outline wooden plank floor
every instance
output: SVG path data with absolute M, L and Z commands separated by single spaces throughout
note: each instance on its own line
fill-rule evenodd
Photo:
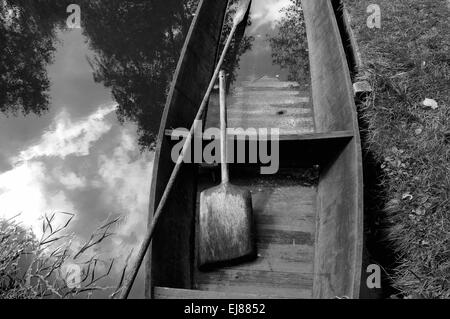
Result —
M 292 82 L 280 81 L 276 78 L 265 76 L 254 81 L 245 81 L 238 84 L 230 90 L 227 99 L 227 107 L 228 127 L 233 128 L 253 128 L 257 129 L 262 128 L 278 128 L 281 132 L 294 130 L 298 133 L 314 133 L 314 118 L 313 114 L 312 103 L 309 97 L 309 92 L 300 92 L 297 82 Z M 218 94 L 212 94 L 208 108 L 206 124 L 205 128 L 215 127 L 219 127 L 219 115 Z
M 257 232 L 257 258 L 253 261 L 221 268 L 206 272 L 196 269 L 194 275 L 194 289 L 228 295 L 232 294 L 258 296 L 262 298 L 310 298 L 312 293 L 313 265 L 315 229 L 315 207 L 316 187 L 305 187 L 297 177 L 285 172 L 274 176 L 254 175 L 246 177 L 241 174 L 232 174 L 232 183 L 250 190 L 252 197 L 254 215 Z M 202 190 L 215 185 L 212 181 L 202 176 L 198 196 Z M 209 298 L 213 298 L 215 294 L 209 294 Z
M 253 261 L 205 272 L 194 268 L 194 290 L 175 290 L 158 288 L 154 295 L 162 298 L 177 296 L 215 298 L 242 296 L 266 298 L 310 298 L 312 294 L 315 224 L 315 211 L 316 187 L 305 187 L 294 172 L 284 172 L 276 175 L 236 174 L 231 173 L 231 182 L 249 190 L 252 195 L 253 208 L 257 234 L 257 258 Z M 314 133 L 314 121 L 312 107 L 308 92 L 300 92 L 296 82 L 284 82 L 272 77 L 265 76 L 254 81 L 243 82 L 231 89 L 227 99 L 227 107 L 228 127 L 237 128 L 279 128 L 281 134 L 295 130 L 296 134 Z M 219 107 L 217 94 L 213 94 L 210 100 L 205 128 L 219 127 Z M 201 191 L 217 184 L 220 176 L 214 182 L 210 175 L 200 175 L 197 203 L 197 215 L 199 195 Z
M 155 298 L 312 298 L 315 227 L 315 216 L 316 186 L 305 187 L 299 173 L 292 169 L 273 175 L 259 175 L 259 172 L 250 174 L 231 172 L 231 182 L 251 191 L 257 235 L 257 256 L 256 260 L 231 266 L 226 266 L 210 271 L 200 271 L 194 263 L 193 289 L 175 289 L 160 287 L 155 288 Z M 266 76 L 254 81 L 243 82 L 232 90 L 228 97 L 227 104 L 228 127 L 241 128 L 279 128 L 281 134 L 295 131 L 296 137 L 300 134 L 310 134 L 315 132 L 312 105 L 308 92 L 300 92 L 295 82 L 283 82 Z M 210 100 L 205 128 L 219 127 L 219 107 L 217 94 L 213 94 Z M 218 184 L 221 176 L 212 177 L 214 172 L 200 174 L 197 198 L 197 217 L 199 206 L 200 191 Z

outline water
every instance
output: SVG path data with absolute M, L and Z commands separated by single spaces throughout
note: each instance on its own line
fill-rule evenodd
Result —
M 65 233 L 74 233 L 73 250 L 78 248 L 106 221 L 122 216 L 121 222 L 112 229 L 114 236 L 85 253 L 85 257 L 68 263 L 78 263 L 100 252 L 103 260 L 115 259 L 117 265 L 104 285 L 116 285 L 126 258 L 132 249 L 137 249 L 146 229 L 147 211 L 153 156 L 152 149 L 166 95 L 166 88 L 175 66 L 192 16 L 191 11 L 172 0 L 173 4 L 161 1 L 81 1 L 81 29 L 67 29 L 66 24 L 68 3 L 59 0 L 15 5 L 15 1 L 2 2 L 0 37 L 2 46 L 0 70 L 4 76 L 1 80 L 0 115 L 0 218 L 13 218 L 38 236 L 42 234 L 42 216 L 57 213 L 52 226 L 63 225 L 69 216 L 59 212 L 66 212 L 76 215 Z M 142 276 L 134 292 L 134 296 L 143 296 Z M 105 296 L 104 292 L 95 296 Z
M 234 64 L 224 66 L 228 73 L 227 106 L 228 127 L 233 128 L 255 129 L 276 128 L 282 133 L 314 133 L 314 120 L 310 89 L 309 56 L 303 14 L 300 7 L 296 5 L 296 1 L 288 0 L 268 0 L 264 1 L 253 1 L 250 10 L 247 27 L 242 41 L 240 55 Z M 217 93 L 215 91 L 209 104 L 206 128 L 219 127 L 219 105 Z

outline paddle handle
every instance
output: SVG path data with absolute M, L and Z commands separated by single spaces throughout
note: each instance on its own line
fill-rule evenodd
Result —
M 221 152 L 221 177 L 222 183 L 226 183 L 229 181 L 229 177 L 227 163 L 227 125 L 226 102 L 226 79 L 225 70 L 221 70 L 219 76 L 219 93 L 220 115 L 220 126 L 221 140 L 220 138 L 221 146 L 220 150 Z
M 240 8 L 238 11 L 238 17 L 234 19 L 232 28 L 229 35 L 207 90 L 198 111 L 191 129 L 176 163 L 157 208 L 153 216 L 152 224 L 148 229 L 140 248 L 134 264 L 131 269 L 128 277 L 124 284 L 120 298 L 121 299 L 127 299 L 138 273 L 140 267 L 151 243 L 156 226 L 179 172 L 184 158 L 191 144 L 193 135 L 198 123 L 201 118 L 206 106 L 211 93 L 220 71 L 227 52 L 238 25 L 243 19 L 242 13 L 244 9 L 247 10 L 250 3 L 250 1 L 245 0 L 240 4 Z

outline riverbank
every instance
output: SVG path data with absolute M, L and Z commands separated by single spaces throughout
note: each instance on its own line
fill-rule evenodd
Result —
M 366 21 L 371 14 L 366 12 L 371 1 L 344 0 L 345 5 L 350 17 L 362 64 L 357 76 L 368 81 L 373 89 L 372 95 L 360 105 L 360 115 L 363 129 L 365 154 L 370 154 L 380 173 L 376 182 L 375 206 L 370 215 L 371 238 L 392 250 L 393 254 L 387 270 L 389 278 L 402 297 L 411 298 L 450 298 L 450 292 L 450 85 L 450 10 L 447 0 L 403 1 L 377 0 L 377 4 L 381 10 L 380 28 L 369 28 Z

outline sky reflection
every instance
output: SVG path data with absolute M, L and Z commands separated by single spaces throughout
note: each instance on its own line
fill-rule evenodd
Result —
M 59 42 L 53 64 L 47 68 L 51 83 L 50 96 L 50 111 L 41 117 L 34 116 L 0 117 L 0 143 L 1 149 L 0 182 L 0 217 L 9 218 L 21 214 L 16 218 L 39 235 L 41 231 L 41 215 L 56 212 L 68 212 L 76 214 L 69 231 L 75 233 L 80 242 L 84 240 L 110 216 L 123 216 L 123 220 L 115 230 L 116 236 L 101 247 L 104 258 L 117 258 L 118 266 L 142 238 L 146 220 L 153 154 L 149 152 L 141 153 L 137 141 L 136 126 L 130 123 L 119 124 L 115 112 L 117 105 L 112 99 L 109 91 L 102 85 L 94 82 L 91 67 L 86 58 L 91 53 L 81 32 L 76 30 L 57 34 Z M 66 216 L 58 215 L 59 219 L 55 223 L 63 223 Z

